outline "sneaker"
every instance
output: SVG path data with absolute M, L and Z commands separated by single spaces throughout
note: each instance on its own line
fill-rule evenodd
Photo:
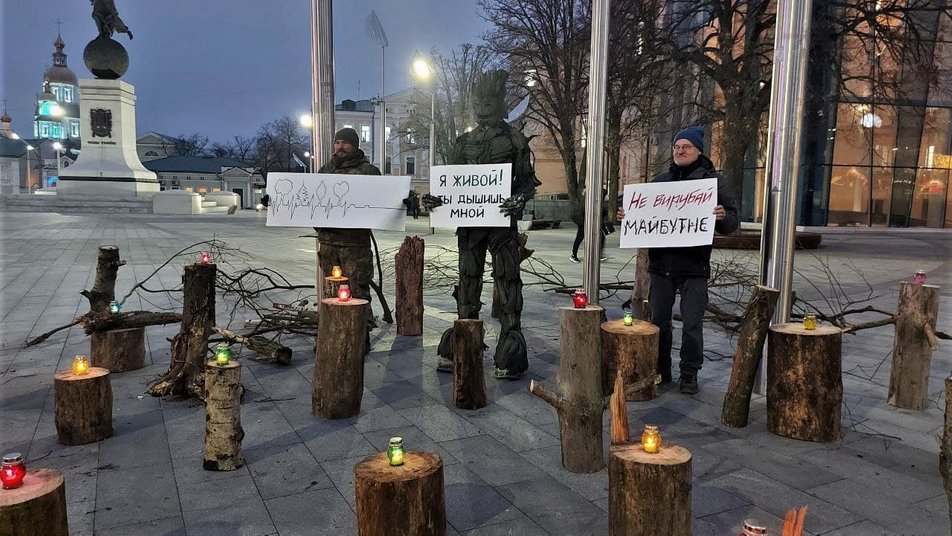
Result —
M 571 255 L 569 258 L 571 262 L 576 263 L 580 263 L 580 259 L 576 256 L 575 255 Z
M 521 378 L 523 374 L 522 372 L 515 373 L 510 373 L 508 369 L 503 369 L 496 367 L 494 373 L 494 379 L 500 379 L 517 380 Z
M 699 392 L 699 387 L 697 377 L 696 375 L 688 374 L 682 374 L 679 379 L 679 390 L 681 393 L 694 395 Z
M 438 361 L 436 368 L 438 372 L 454 373 L 455 366 L 453 361 L 449 359 L 439 356 Z

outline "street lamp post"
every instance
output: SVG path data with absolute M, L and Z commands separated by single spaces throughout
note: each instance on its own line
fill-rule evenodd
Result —
M 435 100 L 437 91 L 437 87 L 434 69 L 432 63 L 428 61 L 417 51 L 412 65 L 415 78 L 423 82 L 429 81 L 432 77 L 431 105 L 429 127 L 429 156 L 428 163 L 430 171 L 435 165 Z
M 30 152 L 34 151 L 34 147 L 28 144 L 26 147 L 27 149 L 27 183 L 26 185 L 28 189 L 31 189 L 32 181 L 32 165 L 31 163 Z M 18 189 L 21 187 L 18 185 Z
M 56 152 L 56 159 L 57 179 L 57 183 L 61 172 L 61 152 L 64 146 L 59 142 L 54 142 L 53 147 Z M 46 186 L 49 186 L 49 181 L 47 180 Z
M 307 160 L 307 165 L 306 167 L 309 173 L 314 173 L 314 155 L 309 151 L 304 151 L 304 155 Z

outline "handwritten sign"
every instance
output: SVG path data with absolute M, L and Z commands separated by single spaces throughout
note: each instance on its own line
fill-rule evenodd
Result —
M 625 218 L 621 223 L 620 247 L 625 248 L 694 246 L 712 244 L 715 220 L 713 212 L 717 199 L 717 178 L 693 180 L 625 185 L 622 206 L 625 211 Z
M 454 229 L 460 227 L 509 227 L 511 218 L 500 213 L 500 204 L 512 195 L 511 163 L 504 164 L 490 164 L 433 166 L 430 176 L 430 194 L 442 198 L 444 204 L 431 211 L 431 226 Z
M 318 174 L 284 173 L 269 173 L 266 191 L 270 196 L 267 218 L 267 226 L 293 227 L 319 227 L 376 229 L 405 231 L 406 209 L 401 201 L 407 197 L 410 187 L 410 177 L 399 176 Z

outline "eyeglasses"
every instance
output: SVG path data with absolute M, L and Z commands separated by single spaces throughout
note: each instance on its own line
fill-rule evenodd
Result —
M 685 144 L 683 145 L 674 145 L 673 148 L 674 151 L 679 151 L 681 150 L 688 151 L 695 148 L 696 147 L 690 144 Z

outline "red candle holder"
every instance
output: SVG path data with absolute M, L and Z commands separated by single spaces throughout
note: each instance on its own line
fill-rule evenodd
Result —
M 206 265 L 211 264 L 212 260 L 211 254 L 207 251 L 204 251 L 200 253 L 200 264 Z
M 351 296 L 351 290 L 349 285 L 343 284 L 339 286 L 337 294 L 340 302 L 346 302 L 350 300 Z
M 926 279 L 926 275 L 925 271 L 920 269 L 915 272 L 914 277 L 914 283 L 921 285 L 925 283 Z
M 575 308 L 579 308 L 580 309 L 585 308 L 588 304 L 588 297 L 583 289 L 579 289 L 574 292 L 572 297 Z
M 26 474 L 26 470 L 21 453 L 11 453 L 4 456 L 2 462 L 2 467 L 0 467 L 0 479 L 3 489 L 12 489 L 20 487 L 23 483 L 24 478 Z

